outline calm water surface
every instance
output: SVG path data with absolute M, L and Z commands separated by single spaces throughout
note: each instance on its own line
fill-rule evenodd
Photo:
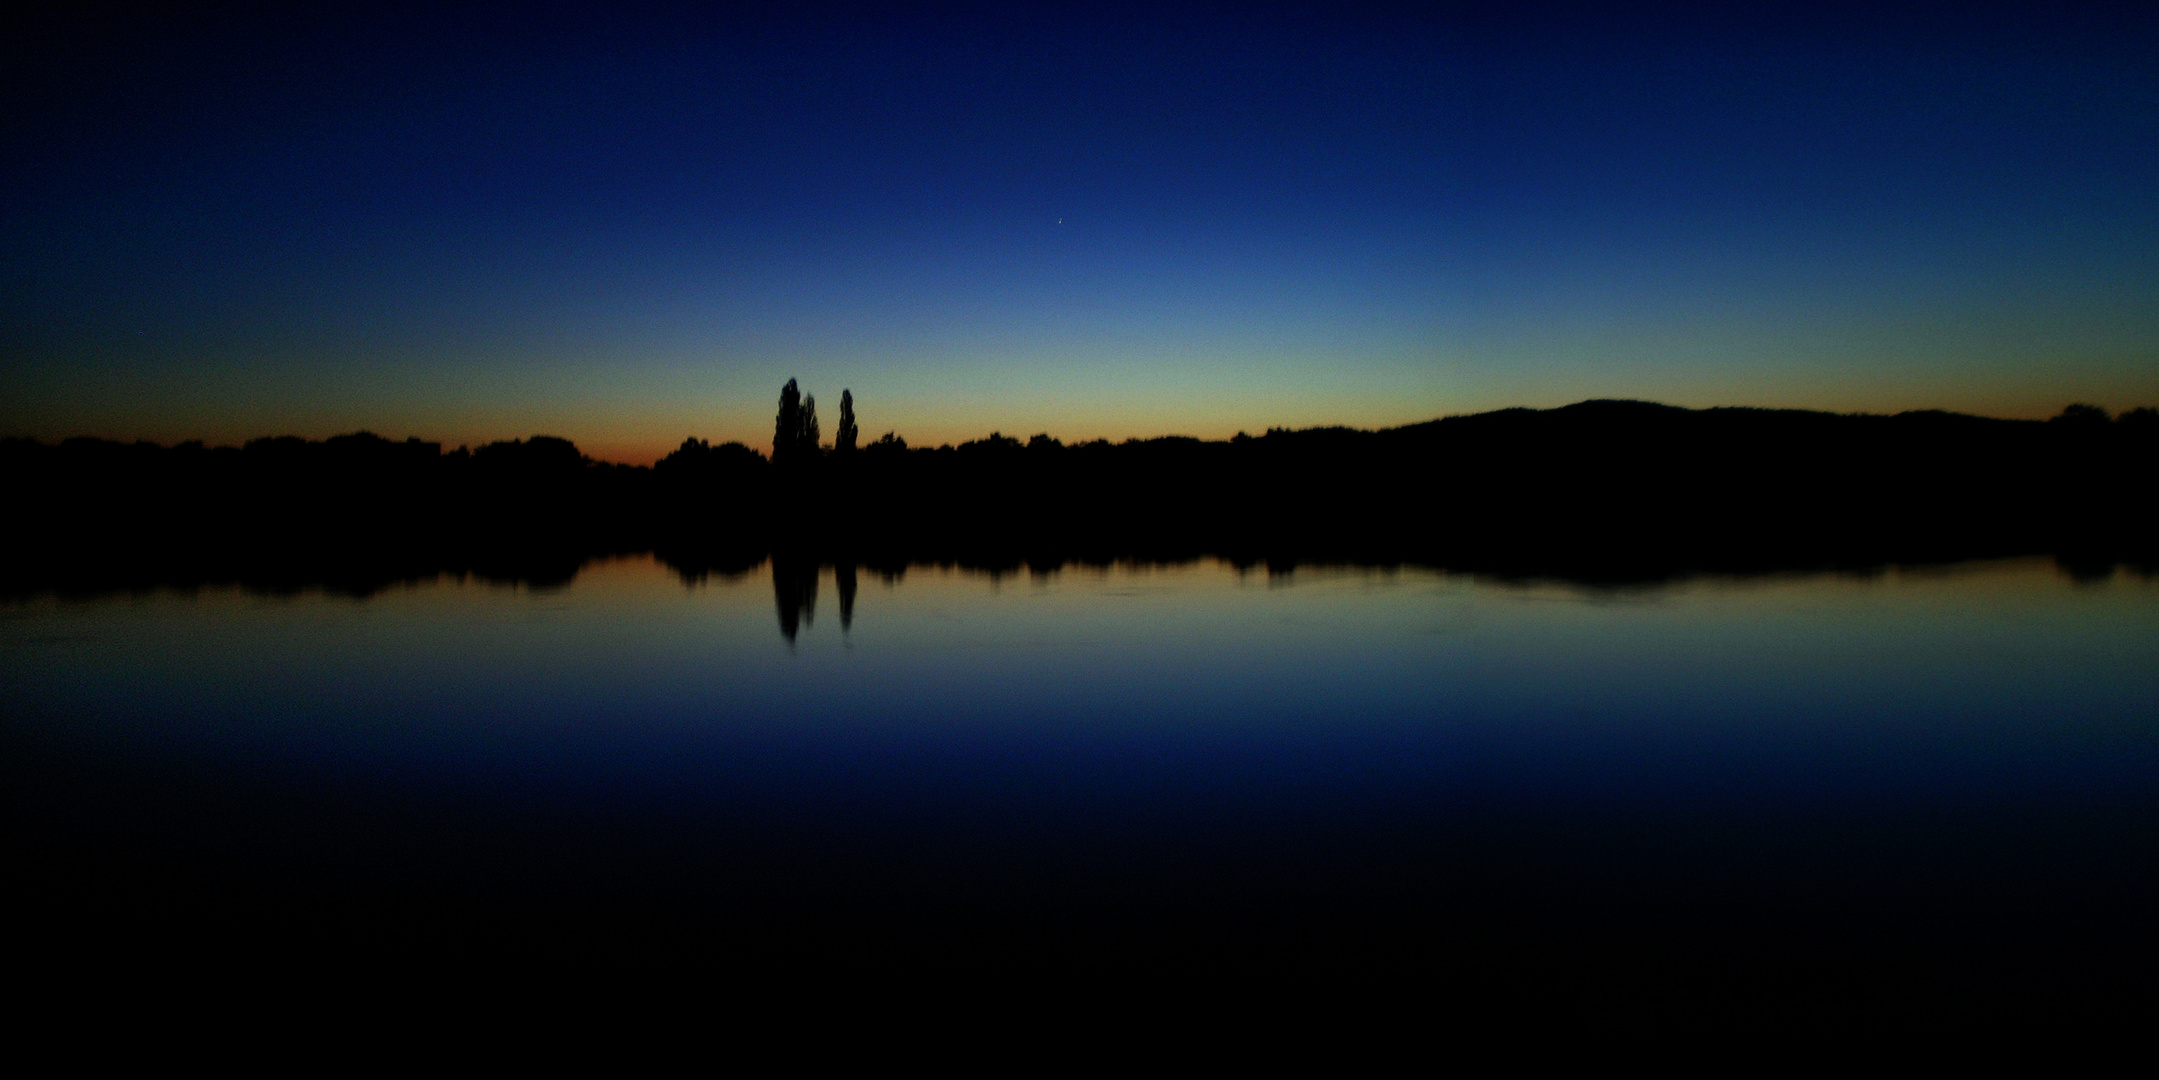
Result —
M 993 575 L 922 565 L 894 578 L 825 568 L 686 582 L 662 563 L 636 558 L 591 564 L 568 586 L 548 591 L 445 578 L 362 598 L 227 591 L 18 602 L 0 609 L 0 669 L 17 860 L 33 889 L 507 898 L 568 897 L 801 907 L 866 917 L 907 911 L 1060 918 L 1238 912 L 1277 919 L 1536 920 L 1552 928 L 1624 922 L 1905 934 L 1924 931 L 2128 947 L 2159 889 L 2159 583 L 2130 575 L 2074 582 L 2045 560 L 1614 588 L 1494 582 L 1428 571 L 1303 568 L 1284 574 L 1211 562 Z

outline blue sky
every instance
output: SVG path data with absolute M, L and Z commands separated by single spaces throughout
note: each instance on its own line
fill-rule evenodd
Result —
M 367 429 L 461 443 L 548 431 L 618 460 L 649 460 L 687 435 L 764 443 L 779 383 L 792 376 L 829 403 L 851 387 L 867 429 L 934 443 L 998 430 L 1082 438 L 1411 422 L 1448 413 L 1606 397 L 1874 411 L 1935 407 L 2030 417 L 2082 399 L 2117 408 L 2159 402 L 2159 36 L 2150 17 L 1977 9 L 1732 14 L 1715 8 L 1366 10 L 1080 9 L 1061 13 L 861 5 L 774 15 L 469 8 L 463 14 L 100 17 L 16 25 L 7 36 L 0 218 L 0 430 L 214 441 Z

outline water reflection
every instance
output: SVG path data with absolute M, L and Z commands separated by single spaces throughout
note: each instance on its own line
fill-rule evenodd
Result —
M 851 562 L 841 562 L 834 568 L 839 597 L 841 625 L 843 632 L 851 628 L 857 585 L 856 566 Z
M 452 883 L 483 901 L 601 895 L 640 911 L 677 903 L 707 926 L 731 911 L 761 927 L 820 910 L 841 926 L 1123 919 L 1118 925 L 1369 925 L 1382 938 L 1476 949 L 1606 933 L 1718 935 L 1800 955 L 1951 933 L 1944 952 L 2047 937 L 2048 955 L 2140 957 L 2159 859 L 2159 590 L 2150 577 L 2032 560 L 1854 572 L 1695 577 L 1649 585 L 1503 579 L 1428 569 L 1221 562 L 873 563 L 784 558 L 755 563 L 635 556 L 587 563 L 565 587 L 511 589 L 475 576 L 423 578 L 362 597 L 217 588 L 84 599 L 40 596 L 0 605 L 0 778 L 26 880 L 60 903 L 74 883 L 117 896 L 230 895 L 226 882 L 429 898 Z M 826 572 L 839 596 L 839 629 L 814 623 Z
M 820 567 L 816 561 L 781 557 L 771 562 L 771 575 L 781 634 L 792 644 L 804 626 L 813 625 Z
M 771 572 L 780 633 L 792 645 L 803 630 L 813 626 L 821 573 L 826 568 L 813 559 L 782 557 L 772 559 Z M 858 589 L 858 573 L 856 563 L 844 561 L 829 565 L 834 577 L 838 595 L 840 624 L 843 633 L 851 628 Z M 887 582 L 896 582 L 904 569 L 887 574 Z M 685 580 L 695 583 L 688 575 L 683 575 Z
M 1389 569 L 1464 575 L 1491 582 L 1554 582 L 1590 589 L 1678 585 L 1697 580 L 1744 580 L 1804 574 L 1875 576 L 1890 570 L 1977 565 L 2001 559 L 1941 552 L 1941 557 L 1911 564 L 1874 559 L 1783 562 L 1741 560 L 1731 565 L 1705 565 L 1679 560 L 1583 560 L 1530 567 L 1484 561 L 1314 560 L 1285 555 L 1071 557 L 982 550 L 968 556 L 926 558 L 899 553 L 841 556 L 802 550 L 730 545 L 662 545 L 649 549 L 496 546 L 421 556 L 298 546 L 266 556 L 260 551 L 192 552 L 151 559 L 0 560 L 0 604 L 54 595 L 81 598 L 232 586 L 267 595 L 295 595 L 316 590 L 360 599 L 444 578 L 542 589 L 567 586 L 591 565 L 647 554 L 688 585 L 734 581 L 771 569 L 776 578 L 799 579 L 784 588 L 774 581 L 784 635 L 791 639 L 814 620 L 815 567 L 832 567 L 841 596 L 843 628 L 851 624 L 854 583 L 865 569 L 889 585 L 903 579 L 910 566 L 940 567 L 996 580 L 1020 574 L 1047 581 L 1069 566 L 1100 573 L 1123 567 L 1224 565 L 1243 575 L 1261 570 L 1271 579 L 1287 581 L 1301 569 Z M 2071 581 L 2103 583 L 2120 574 L 2147 581 L 2159 575 L 2159 562 L 2067 551 L 2045 557 Z
M 1370 580 L 1400 577 L 1476 582 L 1484 587 L 1528 593 L 1554 589 L 1593 602 L 1629 596 L 1638 599 L 1693 591 L 1793 583 L 1962 580 L 2001 575 L 2011 565 L 2027 576 L 2049 566 L 2056 581 L 2076 587 L 2097 587 L 2116 581 L 2149 584 L 2159 579 L 2159 568 L 2149 564 L 2082 560 L 2072 556 L 1904 565 L 1873 564 L 1834 569 L 1764 569 L 1746 572 L 1613 579 L 1462 571 L 1416 565 L 1201 559 L 1079 562 L 1065 559 L 1034 561 L 889 561 L 864 566 L 852 560 L 821 560 L 809 556 L 776 554 L 767 562 L 723 576 L 730 581 L 761 570 L 770 573 L 780 634 L 791 645 L 814 625 L 821 577 L 829 573 L 838 594 L 841 631 L 852 630 L 861 570 L 867 569 L 889 588 L 905 582 L 910 568 L 997 585 L 1019 574 L 1037 588 L 1051 587 L 1069 567 L 1098 578 L 1105 575 L 1143 576 L 1154 573 L 1228 571 L 1240 582 L 1256 580 L 1273 587 L 1287 587 L 1302 579 L 1309 582 L 1350 576 Z M 712 579 L 710 567 L 661 558 L 686 585 L 699 586 Z

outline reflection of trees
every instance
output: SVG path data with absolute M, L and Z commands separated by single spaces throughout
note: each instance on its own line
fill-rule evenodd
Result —
M 857 589 L 857 573 L 855 564 L 851 562 L 841 562 L 835 566 L 840 608 L 840 619 L 843 632 L 851 627 L 854 600 Z
M 819 564 L 815 559 L 805 560 L 776 555 L 772 562 L 772 576 L 777 611 L 782 634 L 792 645 L 802 627 L 813 623 L 818 581 Z M 844 595 L 843 612 L 847 607 L 852 595 Z
M 814 558 L 775 555 L 772 561 L 772 576 L 777 614 L 782 634 L 791 644 L 796 640 L 801 630 L 813 624 L 822 563 Z M 857 564 L 847 560 L 834 565 L 839 598 L 841 627 L 843 631 L 850 629 L 858 582 Z

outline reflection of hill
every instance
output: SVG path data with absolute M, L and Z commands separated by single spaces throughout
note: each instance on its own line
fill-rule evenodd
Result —
M 92 551 L 61 558 L 12 558 L 0 567 L 0 600 L 40 594 L 86 597 L 112 593 L 238 585 L 251 592 L 275 595 L 317 590 L 363 598 L 400 585 L 432 580 L 442 575 L 468 576 L 489 582 L 544 588 L 567 585 L 589 559 L 614 553 L 560 548 L 539 551 L 510 549 L 463 551 L 396 550 L 377 552 L 340 548 L 238 546 L 221 549 L 193 543 L 184 547 L 135 552 Z
M 375 563 L 346 554 L 312 558 L 305 553 L 251 561 L 250 552 L 226 552 L 198 559 L 168 558 L 148 562 L 16 561 L 0 567 L 0 601 L 38 595 L 82 597 L 157 590 L 233 586 L 270 595 L 316 590 L 359 598 L 444 575 L 467 575 L 486 582 L 544 588 L 568 585 L 588 561 L 624 554 L 611 549 L 582 555 L 560 551 L 541 556 L 511 552 L 482 559 L 399 559 Z M 1549 561 L 1406 560 L 1229 556 L 1235 567 L 1279 577 L 1314 568 L 1390 569 L 1416 567 L 1504 581 L 1545 582 L 1590 586 L 1655 585 L 1705 576 L 1742 578 L 1799 572 L 1872 574 L 1893 565 L 1944 564 L 1994 555 L 1979 551 L 1927 560 L 1825 560 L 1781 562 L 1766 559 L 1689 562 L 1674 559 Z M 781 630 L 791 641 L 814 620 L 819 575 L 828 568 L 834 572 L 841 629 L 852 626 L 859 574 L 865 570 L 890 583 L 904 581 L 909 565 L 937 565 L 996 577 L 1026 574 L 1044 578 L 1076 566 L 1100 570 L 1135 563 L 1180 566 L 1203 556 L 1145 556 L 1134 559 L 1056 558 L 1017 555 L 922 559 L 918 564 L 891 557 L 866 563 L 824 561 L 817 553 L 797 551 L 722 563 L 663 550 L 657 556 L 686 583 L 739 579 L 770 565 Z M 2159 576 L 2159 559 L 2126 560 L 2075 554 L 2055 557 L 2062 572 L 2080 581 L 2102 581 L 2122 570 L 2148 578 Z
M 2042 424 L 1923 412 L 1887 417 L 1738 409 L 1693 411 L 1633 402 L 1590 402 L 1550 411 L 1510 410 L 1375 432 L 1317 428 L 1214 443 L 1179 438 L 1077 445 L 997 437 L 932 451 L 886 442 L 776 467 L 746 448 L 690 443 L 652 470 L 591 463 L 565 441 L 545 437 L 444 454 L 438 445 L 355 434 L 318 442 L 278 438 L 222 449 L 74 440 L 53 447 L 15 439 L 0 444 L 10 514 L 4 589 L 75 590 L 235 580 L 273 590 L 315 583 L 356 592 L 445 570 L 536 582 L 562 581 L 589 555 L 655 549 L 688 578 L 747 571 L 767 556 L 890 569 L 920 559 L 1009 568 L 1125 558 L 1179 559 L 1214 553 L 1242 561 L 1414 562 L 1490 572 L 1637 581 L 1705 570 L 1736 572 L 2046 552 L 2095 568 L 2123 559 L 2153 561 L 2159 528 L 2149 491 L 2159 463 L 2159 427 L 2143 412 L 2112 421 L 2092 410 Z

